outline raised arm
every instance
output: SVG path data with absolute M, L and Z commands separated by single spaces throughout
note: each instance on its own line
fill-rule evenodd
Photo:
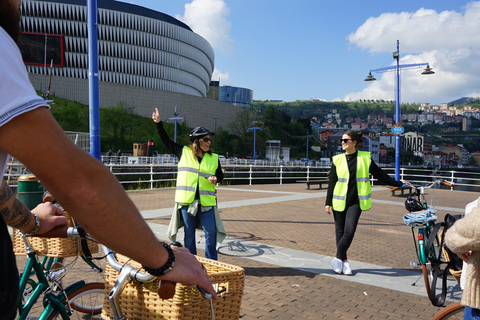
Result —
M 152 114 L 152 120 L 155 122 L 156 126 L 157 132 L 162 142 L 167 149 L 176 156 L 180 159 L 183 149 L 184 146 L 175 142 L 171 140 L 164 128 L 160 116 L 158 109 L 159 108 L 155 108 L 155 110 Z
M 158 241 L 116 179 L 101 162 L 74 145 L 59 126 L 46 108 L 37 108 L 14 118 L 0 128 L 0 149 L 16 157 L 32 171 L 70 214 L 95 238 L 113 250 L 123 254 L 151 268 L 160 268 L 168 261 L 168 252 Z M 206 273 L 194 256 L 175 248 L 175 265 L 172 271 L 165 274 L 162 278 L 186 284 L 198 284 L 217 297 Z

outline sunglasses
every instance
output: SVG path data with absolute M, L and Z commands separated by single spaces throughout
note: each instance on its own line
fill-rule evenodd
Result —
M 353 139 L 341 139 L 340 141 L 344 143 L 349 143 L 347 142 L 351 140 L 352 142 L 353 140 Z
M 211 142 L 212 141 L 211 138 L 205 137 L 206 138 L 202 138 L 204 142 Z

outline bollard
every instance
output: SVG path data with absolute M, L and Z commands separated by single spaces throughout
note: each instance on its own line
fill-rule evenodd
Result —
M 43 202 L 43 198 L 44 188 L 34 174 L 30 174 L 28 175 L 23 175 L 18 178 L 17 198 L 30 210 L 34 208 L 39 204 Z

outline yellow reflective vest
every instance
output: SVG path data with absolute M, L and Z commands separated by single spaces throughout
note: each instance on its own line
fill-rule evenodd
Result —
M 369 178 L 369 170 L 371 162 L 371 157 L 369 152 L 361 151 L 357 151 L 357 166 L 356 179 L 360 206 L 361 210 L 369 210 L 371 207 L 371 188 Z M 332 207 L 334 211 L 344 211 L 346 207 L 346 199 L 348 188 L 349 177 L 350 177 L 346 155 L 347 154 L 341 154 L 333 157 L 332 160 L 335 165 L 338 179 L 333 192 Z
M 205 153 L 201 162 L 199 164 L 197 157 L 189 147 L 185 146 L 183 150 L 182 155 L 178 164 L 178 172 L 175 196 L 175 202 L 181 204 L 189 204 L 193 202 L 195 197 L 197 185 L 198 185 L 201 205 L 206 206 L 216 206 L 215 195 L 215 184 L 210 183 L 208 180 L 209 177 L 214 175 L 218 166 L 218 155 L 213 153 L 211 154 Z

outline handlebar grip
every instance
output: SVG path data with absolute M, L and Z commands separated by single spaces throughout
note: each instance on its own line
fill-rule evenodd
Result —
M 452 187 L 454 186 L 452 183 L 445 181 L 443 184 L 447 186 Z
M 171 281 L 166 280 L 162 280 L 159 282 L 158 291 L 157 289 L 158 294 L 161 299 L 171 299 L 175 295 L 175 291 L 176 283 Z
M 160 280 L 159 283 L 158 289 L 157 291 L 161 299 L 170 299 L 175 295 L 175 291 L 176 283 L 171 281 L 165 280 Z M 181 243 L 177 241 L 176 241 L 171 244 L 171 246 L 173 246 L 182 247 Z
M 391 188 L 391 191 L 393 191 L 401 189 L 403 187 L 398 186 L 396 187 Z
M 68 238 L 68 230 L 69 228 L 65 226 L 61 226 L 53 229 L 48 232 L 43 234 L 39 234 L 35 235 L 35 237 L 46 238 Z

